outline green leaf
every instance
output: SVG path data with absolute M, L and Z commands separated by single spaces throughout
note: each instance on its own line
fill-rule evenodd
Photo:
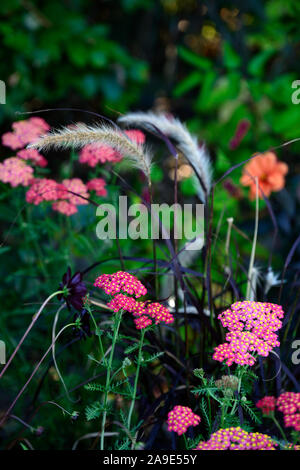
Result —
M 151 178 L 152 182 L 157 183 L 161 182 L 163 178 L 164 172 L 163 174 L 163 170 L 159 166 L 154 164 L 151 168 Z
M 7 246 L 9 247 L 0 247 L 0 255 L 5 253 L 9 251 L 10 251 L 11 247 Z
M 241 64 L 241 59 L 240 57 L 235 51 L 232 47 L 229 42 L 224 42 L 223 47 L 223 55 L 224 65 L 228 68 L 236 68 L 240 66 Z
M 195 71 L 190 74 L 176 86 L 173 93 L 175 97 L 179 97 L 186 93 L 196 86 L 200 84 L 203 74 L 197 71 Z
M 194 66 L 203 70 L 209 70 L 212 65 L 211 61 L 206 58 L 200 56 L 196 54 L 190 50 L 185 48 L 181 46 L 179 46 L 177 50 L 180 58 Z
M 105 411 L 108 413 L 112 412 L 111 411 L 111 407 L 105 407 L 99 402 L 95 402 L 91 405 L 86 407 L 85 412 L 86 417 L 87 421 L 89 421 L 97 418 Z
M 196 110 L 202 112 L 200 111 L 205 111 L 209 106 L 208 98 L 211 94 L 213 88 L 217 77 L 217 73 L 213 70 L 209 70 L 205 75 L 201 90 L 197 99 L 196 104 Z
M 255 55 L 250 61 L 248 65 L 248 72 L 255 76 L 261 76 L 263 73 L 266 63 L 269 59 L 275 52 L 275 49 L 271 48 L 273 49 L 268 49 L 261 52 Z

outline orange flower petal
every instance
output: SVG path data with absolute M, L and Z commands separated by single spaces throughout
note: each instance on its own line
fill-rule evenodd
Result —
M 288 173 L 288 165 L 286 163 L 282 162 L 278 162 L 276 166 L 276 171 L 280 172 L 284 175 Z
M 284 177 L 281 173 L 277 172 L 279 173 L 274 173 L 268 176 L 268 181 L 273 191 L 278 191 L 282 189 L 285 185 L 285 181 Z

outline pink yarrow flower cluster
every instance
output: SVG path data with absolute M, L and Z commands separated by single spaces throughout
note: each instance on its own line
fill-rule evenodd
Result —
M 111 147 L 109 145 L 97 143 L 93 143 L 85 146 L 82 149 L 79 156 L 79 162 L 83 164 L 85 163 L 91 167 L 95 167 L 97 164 L 102 163 L 111 162 L 116 163 L 122 160 L 122 154 Z M 144 133 L 138 130 L 129 130 L 124 132 L 130 139 L 134 141 L 138 144 L 143 144 L 145 140 L 145 136 Z
M 32 142 L 38 138 L 42 134 L 48 131 L 50 127 L 42 118 L 36 117 L 32 117 L 31 119 L 25 120 L 15 122 L 12 124 L 13 132 L 9 132 L 2 135 L 2 144 L 9 147 L 14 150 L 24 148 L 28 144 Z
M 106 183 L 104 179 L 102 178 L 95 178 L 91 180 L 86 184 L 88 190 L 91 191 L 95 191 L 97 196 L 105 196 L 107 195 L 107 191 L 105 187 L 106 185 Z
M 94 285 L 104 290 L 106 294 L 110 295 L 114 295 L 120 293 L 121 291 L 131 295 L 133 295 L 137 298 L 141 297 L 147 293 L 147 289 L 136 277 L 129 273 L 123 271 L 119 271 L 113 274 L 104 274 L 98 277 L 95 281 Z
M 218 316 L 223 326 L 229 330 L 226 336 L 226 342 L 216 347 L 212 358 L 220 362 L 225 361 L 229 367 L 234 363 L 242 365 L 248 365 L 252 366 L 256 360 L 252 353 L 266 357 L 273 348 L 280 345 L 276 331 L 282 327 L 282 323 L 280 320 L 284 315 L 283 308 L 279 305 L 263 302 L 243 301 L 232 304 L 230 308 L 222 313 Z
M 265 415 L 269 415 L 274 412 L 276 405 L 276 398 L 273 396 L 265 396 L 256 403 L 256 406 L 261 409 L 263 414 Z
M 13 188 L 20 185 L 24 186 L 28 186 L 33 178 L 33 169 L 22 160 L 16 157 L 11 157 L 4 160 L 0 165 L 0 181 L 5 183 L 9 183 Z
M 284 414 L 284 421 L 285 427 L 293 427 L 296 431 L 300 431 L 300 393 L 290 392 L 283 392 L 278 398 L 276 403 L 278 410 Z
M 174 318 L 167 308 L 159 303 L 155 302 L 154 303 L 138 301 L 135 299 L 147 294 L 147 288 L 134 276 L 126 272 L 120 271 L 110 275 L 104 274 L 96 278 L 94 285 L 104 290 L 106 294 L 114 296 L 112 300 L 107 305 L 115 312 L 123 310 L 133 314 L 135 324 L 137 329 L 143 329 L 153 324 L 153 322 L 156 324 L 163 322 L 168 324 L 173 322 Z M 129 298 L 127 294 L 134 296 Z
M 132 312 L 135 318 L 134 321 L 137 329 L 142 329 L 152 324 L 153 323 L 158 324 L 162 322 L 169 324 L 174 322 L 174 317 L 166 307 L 161 304 L 157 302 L 152 303 L 146 302 L 136 302 L 136 306 Z
M 222 429 L 212 434 L 208 441 L 200 441 L 195 450 L 275 450 L 276 443 L 273 442 L 270 436 L 264 434 L 247 432 L 239 427 L 231 427 L 226 429 Z
M 108 303 L 108 307 L 109 307 L 116 313 L 121 309 L 125 311 L 130 312 L 132 313 L 136 307 L 136 301 L 133 297 L 129 297 L 123 294 L 118 294 Z
M 63 187 L 67 189 L 67 191 L 65 191 L 65 199 L 66 199 L 75 206 L 80 205 L 87 205 L 89 201 L 84 198 L 89 198 L 89 194 L 87 190 L 87 187 L 80 178 L 74 178 L 72 179 L 65 179 L 62 181 Z M 73 194 L 73 193 L 77 193 L 78 194 Z
M 35 205 L 37 205 L 44 201 L 55 201 L 64 197 L 65 191 L 62 185 L 57 183 L 54 179 L 40 178 L 35 178 L 32 182 L 31 186 L 26 194 L 26 201 Z
M 113 163 L 119 162 L 122 158 L 121 154 L 115 151 L 114 149 L 107 145 L 95 143 L 84 146 L 80 152 L 79 157 L 79 161 L 80 163 L 89 165 L 91 167 L 95 167 L 98 163 L 115 162 Z
M 19 185 L 30 186 L 26 194 L 26 202 L 37 205 L 45 201 L 52 201 L 52 209 L 68 216 L 74 214 L 78 211 L 77 206 L 88 204 L 89 194 L 89 190 L 94 190 L 98 196 L 106 196 L 105 181 L 101 178 L 96 178 L 92 180 L 86 185 L 79 178 L 65 179 L 62 183 L 58 183 L 52 179 L 42 178 L 34 178 L 33 172 L 33 168 L 25 163 L 32 163 L 37 166 L 43 167 L 47 166 L 47 160 L 35 149 L 25 149 L 24 146 L 34 141 L 42 134 L 48 131 L 50 127 L 43 119 L 37 117 L 33 117 L 25 121 L 19 121 L 12 124 L 13 132 L 7 133 L 2 136 L 2 140 L 3 144 L 14 149 L 23 149 L 18 151 L 16 157 L 9 158 L 0 163 L 0 181 L 11 184 L 14 187 Z M 109 151 L 115 153 L 113 149 L 109 148 Z
M 168 431 L 173 431 L 180 435 L 185 434 L 189 426 L 197 426 L 201 422 L 201 418 L 190 409 L 190 407 L 177 405 L 168 413 L 168 417 L 167 421 L 168 427 Z
M 69 216 L 77 212 L 77 206 L 88 204 L 88 200 L 84 199 L 89 197 L 86 186 L 79 178 L 69 179 L 65 179 L 61 184 L 56 182 L 55 180 L 43 178 L 44 179 L 35 178 L 32 182 L 32 184 L 26 194 L 26 201 L 35 205 L 37 205 L 45 201 L 53 201 L 52 208 L 54 210 Z M 80 194 L 83 198 L 77 195 L 75 194 Z
M 24 149 L 17 152 L 17 157 L 21 158 L 21 159 L 30 161 L 36 165 L 37 166 L 41 167 L 45 167 L 48 165 L 48 161 L 35 149 Z

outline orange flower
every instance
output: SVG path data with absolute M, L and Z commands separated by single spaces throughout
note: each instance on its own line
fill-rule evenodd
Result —
M 262 191 L 265 196 L 269 197 L 272 191 L 280 191 L 285 185 L 285 176 L 288 171 L 288 165 L 277 160 L 277 156 L 272 152 L 266 152 L 256 156 L 246 164 L 243 170 L 243 174 L 240 180 L 243 186 L 250 186 L 250 192 L 249 197 L 253 200 L 256 195 L 256 184 L 254 178 L 258 177 L 259 193 L 259 197 L 262 198 Z

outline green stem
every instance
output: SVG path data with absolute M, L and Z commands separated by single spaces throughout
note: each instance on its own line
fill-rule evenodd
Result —
M 287 438 L 282 428 L 277 420 L 274 415 L 273 413 L 271 416 L 271 417 L 276 426 L 279 430 L 283 438 L 286 442 L 288 442 Z
M 136 398 L 138 382 L 141 364 L 142 362 L 142 351 L 144 340 L 145 333 L 145 329 L 141 329 L 141 336 L 138 353 L 137 366 L 135 379 L 134 384 L 133 394 L 129 412 L 128 416 L 127 425 L 129 431 L 130 433 L 131 420 L 134 407 Z
M 117 341 L 122 315 L 122 310 L 117 313 L 115 317 L 114 332 L 111 349 L 108 365 L 106 379 L 105 392 L 104 396 L 103 409 L 104 409 L 103 413 L 101 431 L 100 450 L 104 450 L 104 440 L 105 428 L 107 412 L 106 407 L 107 407 L 108 395 L 109 388 L 111 375 L 113 358 L 114 354 L 115 346 Z
M 34 376 L 42 363 L 52 348 L 53 343 L 51 343 L 51 344 L 38 363 L 35 367 L 29 378 L 26 382 L 13 401 L 8 409 L 3 416 L 0 422 L 0 428 L 4 423 L 10 414 L 20 397 L 24 392 L 28 386 Z M 65 330 L 70 327 L 76 325 L 75 323 L 70 323 L 62 328 L 56 336 L 54 340 L 56 341 Z
M 185 435 L 186 434 L 183 434 L 184 441 L 185 443 L 185 447 L 187 451 L 188 449 L 188 444 L 187 439 Z
M 29 326 L 22 337 L 14 351 L 10 357 L 7 363 L 3 369 L 0 374 L 0 378 L 3 378 L 2 377 L 12 361 L 23 343 L 32 328 L 38 319 L 48 302 L 57 295 L 65 292 L 60 290 L 51 294 L 44 302 L 38 311 L 34 316 Z
M 59 317 L 61 311 L 65 308 L 66 304 L 64 303 L 58 310 L 55 316 L 52 329 L 52 356 L 55 369 L 60 380 L 61 381 L 67 396 L 68 400 L 74 403 L 77 401 L 73 400 L 70 395 L 62 375 L 58 367 L 55 354 L 55 349 L 56 341 L 55 343 L 56 332 L 56 328 Z
M 100 336 L 98 333 L 98 326 L 95 319 L 91 309 L 87 304 L 86 307 L 90 315 L 94 325 L 95 329 L 95 333 L 98 337 L 99 343 L 100 352 L 101 356 L 101 360 L 103 360 L 104 356 L 104 351 L 102 341 Z

